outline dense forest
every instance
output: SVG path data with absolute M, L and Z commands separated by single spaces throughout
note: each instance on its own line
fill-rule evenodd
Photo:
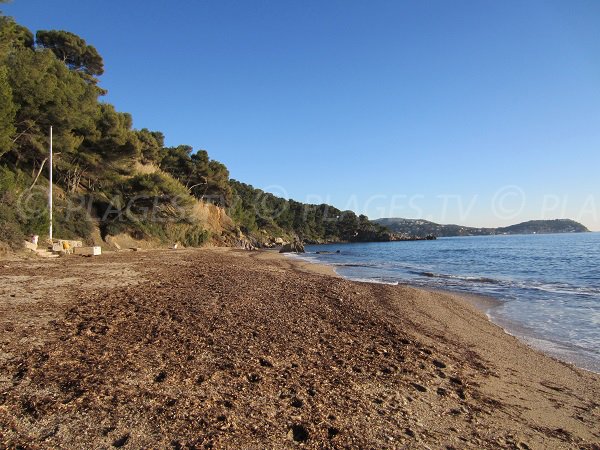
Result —
M 385 228 L 349 211 L 341 211 L 329 205 L 308 205 L 280 198 L 229 178 L 226 166 L 210 158 L 205 150 L 195 150 L 189 145 L 165 146 L 163 132 L 156 130 L 134 129 L 131 115 L 102 100 L 106 92 L 99 83 L 105 69 L 102 57 L 94 47 L 75 34 L 60 30 L 40 30 L 35 33 L 0 13 L 0 241 L 17 249 L 26 237 L 33 234 L 47 235 L 48 224 L 47 189 L 49 130 L 53 126 L 55 207 L 53 226 L 57 237 L 90 240 L 95 235 L 105 237 L 125 233 L 139 239 L 150 238 L 166 243 L 178 241 L 185 245 L 200 245 L 209 240 L 219 243 L 232 243 L 241 237 L 257 245 L 267 242 L 274 237 L 310 241 L 388 240 L 390 235 Z M 223 209 L 231 220 L 217 231 L 195 212 L 200 204 L 209 203 Z
M 395 238 L 386 228 L 371 221 L 364 215 L 357 216 L 353 211 L 342 211 L 330 205 L 324 204 L 316 205 L 300 203 L 293 200 L 286 200 L 234 180 L 230 180 L 230 185 L 234 190 L 236 202 L 235 206 L 232 210 L 232 215 L 244 231 L 251 234 L 259 230 L 264 230 L 278 236 L 281 230 L 293 233 L 305 242 L 312 243 L 339 241 L 387 241 Z

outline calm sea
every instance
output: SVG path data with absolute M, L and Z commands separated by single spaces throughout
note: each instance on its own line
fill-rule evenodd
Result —
M 496 299 L 485 311 L 492 321 L 499 324 L 508 332 L 518 336 L 529 344 L 557 357 L 596 372 L 600 372 L 600 233 L 467 237 L 443 238 L 433 241 L 345 244 L 307 246 L 307 253 L 302 258 L 333 265 L 338 274 L 353 280 L 389 283 L 406 283 L 419 286 L 485 295 Z M 315 252 L 337 252 L 341 253 L 319 254 Z

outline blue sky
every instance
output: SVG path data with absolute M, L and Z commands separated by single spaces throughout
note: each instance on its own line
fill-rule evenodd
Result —
M 478 226 L 500 226 L 528 219 L 570 217 L 600 231 L 600 2 L 596 1 L 262 1 L 148 1 L 16 0 L 1 9 L 31 29 L 66 29 L 82 36 L 104 56 L 106 71 L 100 84 L 109 91 L 106 100 L 134 116 L 134 126 L 163 131 L 169 145 L 188 144 L 227 164 L 233 178 L 301 201 L 326 202 L 375 217 L 399 216 Z

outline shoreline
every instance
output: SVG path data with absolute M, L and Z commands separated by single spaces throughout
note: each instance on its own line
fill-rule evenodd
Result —
M 598 375 L 600 375 L 600 369 L 597 369 L 589 359 L 579 353 L 587 351 L 586 350 L 575 346 L 570 347 L 563 344 L 542 338 L 536 335 L 535 331 L 520 325 L 513 321 L 503 319 L 493 315 L 492 310 L 501 306 L 502 302 L 496 298 L 476 293 L 456 292 L 457 291 L 431 288 L 426 288 L 422 286 L 413 286 L 414 288 L 445 294 L 456 297 L 458 301 L 461 301 L 469 303 L 485 315 L 490 323 L 500 328 L 506 334 L 516 338 L 521 342 L 533 350 L 556 360 L 561 363 L 571 365 L 579 369 Z
M 498 448 L 594 448 L 600 441 L 596 425 L 600 419 L 600 376 L 568 365 L 534 350 L 489 321 L 476 307 L 453 295 L 410 287 L 348 281 L 319 266 L 272 252 L 208 248 L 114 253 L 95 258 L 62 258 L 50 261 L 10 261 L 0 268 L 0 446 L 105 447 L 126 442 L 128 447 L 209 446 L 215 448 L 364 447 L 387 448 L 455 447 Z
M 515 337 L 532 349 L 566 364 L 571 364 L 580 369 L 596 374 L 600 374 L 600 366 L 595 358 L 587 355 L 588 351 L 575 345 L 570 345 L 545 338 L 537 334 L 535 330 L 511 320 L 493 314 L 493 310 L 501 306 L 504 302 L 492 296 L 479 293 L 425 286 L 418 284 L 413 284 L 408 281 L 389 282 L 389 283 L 366 279 L 356 279 L 340 275 L 335 269 L 336 265 L 320 261 L 311 261 L 310 264 L 319 265 L 332 268 L 336 275 L 350 281 L 392 285 L 402 285 L 433 292 L 437 292 L 456 297 L 458 301 L 466 301 L 484 314 L 491 323 L 499 327 L 507 334 Z M 302 260 L 303 256 L 298 254 L 297 260 Z
M 490 323 L 502 329 L 506 334 L 514 337 L 533 350 L 541 353 L 562 363 L 572 365 L 578 369 L 583 370 L 600 376 L 600 370 L 594 363 L 595 361 L 589 359 L 582 355 L 587 350 L 574 346 L 568 346 L 561 343 L 540 337 L 531 329 L 512 321 L 495 316 L 492 311 L 502 305 L 502 301 L 496 298 L 477 293 L 460 292 L 447 289 L 428 288 L 423 286 L 406 283 L 406 285 L 419 289 L 433 292 L 437 292 L 455 297 L 458 301 L 467 302 L 484 314 Z

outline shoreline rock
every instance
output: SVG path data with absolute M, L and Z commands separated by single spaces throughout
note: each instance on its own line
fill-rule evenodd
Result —
M 279 251 L 279 253 L 305 253 L 305 249 L 303 244 L 299 241 L 295 241 L 295 242 L 283 245 Z

